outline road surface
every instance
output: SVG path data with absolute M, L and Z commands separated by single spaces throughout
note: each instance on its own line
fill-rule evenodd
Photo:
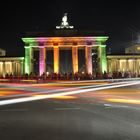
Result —
M 92 82 L 68 82 L 40 84 L 15 84 L 1 83 L 0 86 L 0 139 L 3 140 L 140 140 L 140 85 L 139 81 L 105 82 Z

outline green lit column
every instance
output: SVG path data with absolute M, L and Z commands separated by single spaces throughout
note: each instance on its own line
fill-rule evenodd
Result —
M 100 72 L 104 73 L 106 71 L 107 73 L 107 63 L 106 50 L 106 45 L 100 45 L 99 48 L 99 52 L 98 53 L 100 62 L 99 63 L 100 68 Z
M 24 66 L 25 70 L 25 73 L 30 74 L 32 71 L 32 56 L 33 58 L 32 51 L 32 47 L 25 47 L 25 68 Z

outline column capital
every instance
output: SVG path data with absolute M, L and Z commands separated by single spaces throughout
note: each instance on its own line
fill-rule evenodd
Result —
M 74 45 L 74 46 L 71 47 L 73 48 L 78 48 L 78 45 Z
M 91 45 L 88 45 L 84 46 L 89 48 L 90 47 L 94 47 Z
M 32 48 L 29 46 L 24 46 L 25 50 L 26 49 Z
M 106 47 L 106 45 L 99 45 L 99 47 Z
M 39 46 L 39 49 L 43 48 L 47 48 L 44 46 Z
M 59 46 L 53 46 L 53 48 L 59 48 Z

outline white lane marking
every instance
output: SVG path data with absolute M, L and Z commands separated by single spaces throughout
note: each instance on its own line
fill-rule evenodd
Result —
M 105 107 L 111 107 L 113 105 L 109 104 L 104 104 Z
M 118 105 L 108 104 L 104 104 L 105 107 L 110 108 L 128 108 L 130 106 Z
M 101 90 L 106 89 L 108 89 L 120 87 L 128 86 L 140 84 L 140 82 L 130 82 L 132 83 L 127 83 L 122 85 L 118 85 L 112 86 L 102 87 L 87 89 L 72 91 L 60 93 L 53 94 L 40 96 L 30 97 L 26 97 L 22 98 L 12 99 L 1 101 L 0 102 L 1 107 L 3 105 L 5 105 L 19 103 L 32 101 L 44 99 L 56 97 L 61 96 L 70 95 L 82 93 L 88 92 Z
M 81 109 L 76 107 L 74 108 L 54 108 L 54 110 L 77 110 Z

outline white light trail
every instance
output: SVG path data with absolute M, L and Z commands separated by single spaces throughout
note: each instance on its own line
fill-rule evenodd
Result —
M 15 97 L 22 97 L 38 94 L 42 94 L 55 93 L 67 91 L 72 90 L 84 89 L 91 88 L 103 87 L 104 85 L 104 87 L 107 86 L 117 85 L 119 84 L 132 83 L 132 81 L 127 81 L 129 82 L 124 81 L 126 82 L 118 82 L 106 84 L 100 85 L 96 85 L 82 86 L 75 87 L 63 89 L 59 89 L 55 90 L 57 89 L 53 90 L 55 89 L 51 90 L 51 89 L 49 90 L 43 89 L 43 92 L 42 90 L 38 90 L 41 88 L 37 87 L 37 90 L 36 92 L 32 92 L 25 94 L 8 95 L 7 94 L 6 98 Z M 31 86 L 28 90 L 28 84 L 27 87 L 22 88 L 24 87 L 9 86 L 7 87 L 13 88 L 19 90 L 19 89 L 22 90 L 26 90 L 35 91 L 36 89 L 36 88 L 32 87 Z M 0 97 L 1 99 L 4 98 L 5 98 L 5 96 L 1 96 L 3 97 Z
M 45 99 L 50 98 L 52 98 L 60 96 L 72 95 L 82 93 L 88 92 L 101 90 L 106 89 L 118 88 L 119 87 L 130 86 L 140 84 L 140 82 L 136 81 L 136 82 L 127 83 L 120 85 L 115 85 L 111 86 L 113 85 L 110 86 L 100 87 L 88 89 L 79 90 L 66 92 L 53 94 L 40 96 L 30 97 L 26 97 L 22 98 L 12 99 L 0 101 L 0 106 L 5 105 L 19 103 L 32 101 Z

